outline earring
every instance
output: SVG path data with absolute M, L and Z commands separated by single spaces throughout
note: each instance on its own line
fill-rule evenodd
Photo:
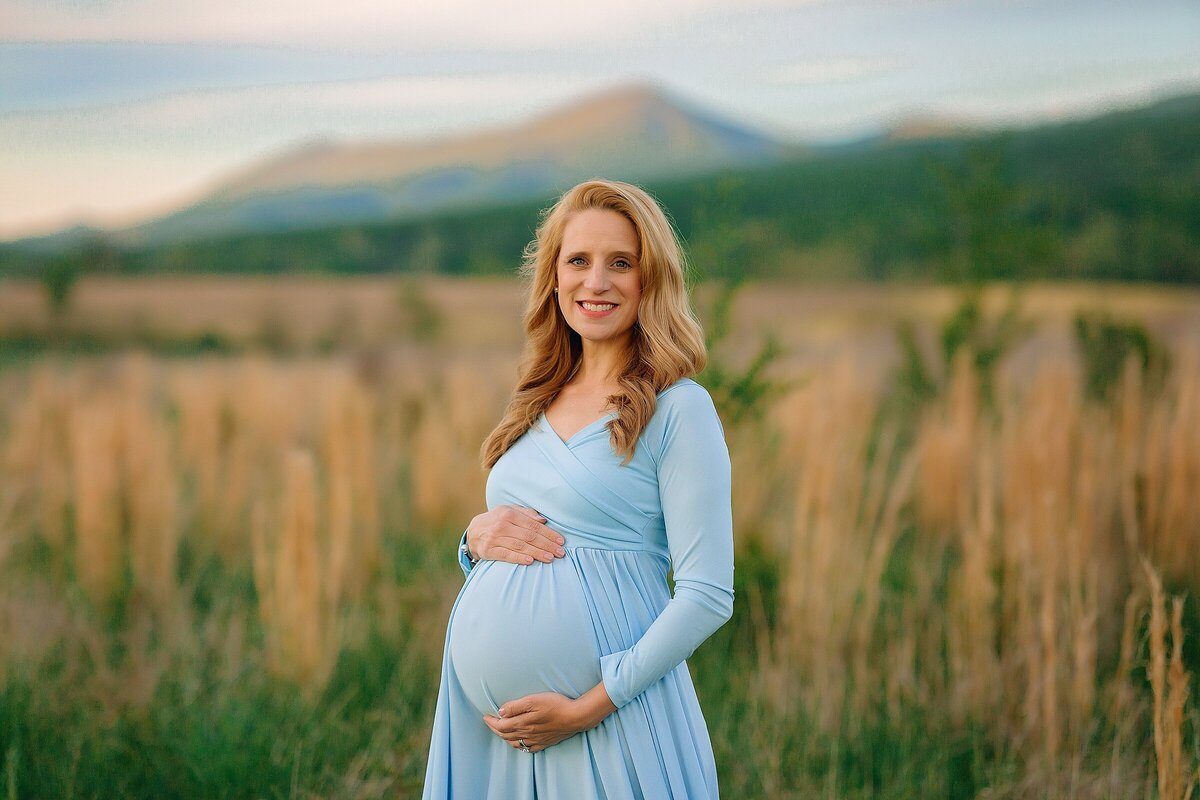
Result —
M 557 294 L 559 293 L 559 290 L 556 286 L 554 289 L 554 293 Z

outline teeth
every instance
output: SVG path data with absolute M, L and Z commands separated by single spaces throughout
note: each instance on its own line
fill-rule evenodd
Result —
M 585 301 L 581 303 L 585 309 L 593 311 L 604 311 L 615 307 L 615 304 L 593 304 Z

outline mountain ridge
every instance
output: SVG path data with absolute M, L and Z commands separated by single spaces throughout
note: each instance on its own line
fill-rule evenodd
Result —
M 795 157 L 803 150 L 738 125 L 646 81 L 634 81 L 602 89 L 532 117 L 501 126 L 447 136 L 410 140 L 340 141 L 328 137 L 306 140 L 219 177 L 201 198 L 136 224 L 107 229 L 75 225 L 45 236 L 8 242 L 58 250 L 97 232 L 122 247 L 142 247 L 228 234 L 296 230 L 331 224 L 401 219 L 446 210 L 476 207 L 541 195 L 595 175 L 631 180 L 649 180 L 697 174 L 719 168 L 769 163 Z
M 469 168 L 445 169 L 414 176 L 409 180 L 410 206 L 403 214 L 385 206 L 373 187 L 364 186 L 335 190 L 320 190 L 306 198 L 315 215 L 308 220 L 271 219 L 279 213 L 270 195 L 248 196 L 234 202 L 236 210 L 256 216 L 255 224 L 238 231 L 219 228 L 210 235 L 171 238 L 164 229 L 174 222 L 169 217 L 155 221 L 160 227 L 160 245 L 183 244 L 187 238 L 218 239 L 226 235 L 268 235 L 293 229 L 337 227 L 357 216 L 368 224 L 432 221 L 448 213 L 471 213 L 488 208 L 532 201 L 541 202 L 555 194 L 536 163 L 513 163 L 498 179 L 502 193 L 479 197 L 460 196 L 458 204 L 449 201 L 419 207 L 422 190 L 446 192 L 478 180 L 478 173 Z M 1112 131 L 1129 119 L 1135 126 L 1173 124 L 1180 114 L 1200 113 L 1200 93 L 1193 92 L 1153 99 L 1141 105 L 1110 109 L 1088 118 L 1047 121 L 1031 127 L 971 131 L 942 119 L 938 125 L 924 125 L 920 117 L 855 141 L 811 146 L 781 145 L 788 154 L 779 166 L 795 161 L 822 160 L 837 156 L 872 159 L 881 148 L 919 146 L 924 142 L 963 142 L 999 135 L 1024 137 L 1052 132 L 1089 131 L 1099 124 Z M 106 247 L 140 250 L 136 236 L 115 236 L 109 231 L 78 224 L 52 235 L 0 243 L 0 256 L 15 257 L 22 251 L 35 258 L 51 257 L 94 239 Z M 562 135 L 563 126 L 545 123 L 556 114 L 586 128 L 588 102 L 606 97 L 599 91 L 576 102 L 500 129 L 509 133 L 543 126 Z M 676 114 L 702 118 L 705 113 L 651 85 L 626 84 L 624 99 L 627 108 L 665 98 Z M 657 176 L 631 168 L 625 173 L 606 167 L 583 172 L 578 179 L 600 175 L 645 183 L 726 172 L 722 169 L 706 170 L 685 163 L 678 173 Z M 338 148 L 337 141 L 326 138 L 305 140 L 286 155 L 295 158 Z M 732 137 L 722 128 L 723 120 L 713 116 L 702 129 L 724 135 L 727 144 L 744 130 L 734 124 Z M 249 170 L 233 171 L 221 184 L 232 198 L 239 179 L 248 186 Z M 228 212 L 231 204 L 210 200 L 202 210 L 215 215 Z M 282 193 L 290 203 L 313 189 L 289 188 Z M 615 105 L 596 104 L 597 115 L 614 114 Z M 609 103 L 623 100 L 619 87 L 608 94 Z M 768 159 L 763 161 L 770 170 L 777 166 Z M 565 187 L 569 175 L 556 178 Z M 1067 150 L 1062 157 L 1071 159 L 1073 151 Z

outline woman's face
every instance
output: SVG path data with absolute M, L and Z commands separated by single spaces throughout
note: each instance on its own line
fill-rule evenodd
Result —
M 590 208 L 574 213 L 566 223 L 557 268 L 558 302 L 565 320 L 582 338 L 597 341 L 624 337 L 637 320 L 642 286 L 638 234 L 631 221 L 620 213 L 607 209 Z M 594 311 L 585 305 L 598 304 Z

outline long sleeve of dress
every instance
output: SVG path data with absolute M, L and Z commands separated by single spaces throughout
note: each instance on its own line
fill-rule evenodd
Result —
M 731 466 L 722 425 L 710 395 L 700 384 L 682 386 L 659 401 L 670 400 L 657 467 L 660 497 L 675 583 L 674 596 L 633 647 L 600 657 L 602 678 L 611 701 L 620 708 L 691 655 L 696 648 L 731 617 L 733 605 L 733 548 L 731 494 Z

